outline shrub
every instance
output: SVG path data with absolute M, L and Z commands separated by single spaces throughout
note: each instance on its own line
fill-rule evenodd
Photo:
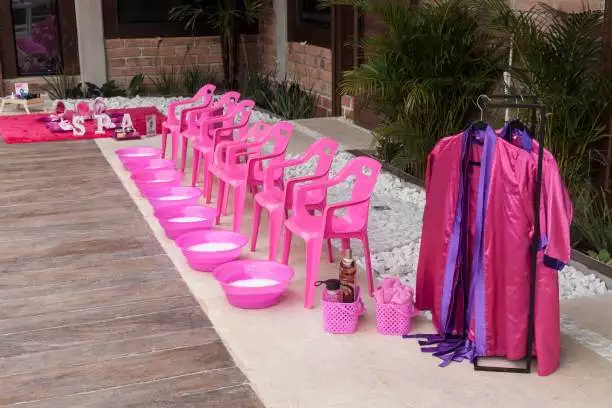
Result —
M 186 67 L 184 65 L 181 71 L 182 83 L 184 91 L 189 95 L 194 95 L 203 85 L 210 84 L 217 84 L 218 80 L 217 73 L 210 70 L 205 70 L 194 64 Z
M 372 13 L 387 27 L 384 33 L 364 39 L 367 61 L 358 68 L 345 72 L 342 87 L 344 93 L 359 97 L 382 119 L 382 124 L 375 130 L 378 156 L 418 177 L 423 178 L 428 153 L 441 137 L 458 131 L 464 127 L 478 95 L 484 93 L 502 76 L 507 48 L 489 33 L 487 24 L 469 0 L 435 0 L 414 8 L 402 0 L 342 0 L 331 2 L 353 5 Z

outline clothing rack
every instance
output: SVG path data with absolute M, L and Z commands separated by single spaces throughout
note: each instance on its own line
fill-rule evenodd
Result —
M 516 109 L 529 109 L 531 116 L 531 127 L 532 135 L 536 137 L 539 145 L 538 152 L 537 173 L 536 182 L 534 212 L 535 221 L 534 234 L 531 245 L 531 267 L 529 293 L 528 325 L 526 355 L 524 359 L 525 367 L 484 366 L 479 364 L 479 359 L 485 359 L 489 357 L 475 357 L 473 363 L 475 371 L 518 373 L 530 374 L 533 357 L 533 346 L 535 331 L 534 311 L 535 307 L 535 294 L 537 263 L 537 256 L 540 245 L 540 209 L 542 182 L 544 139 L 546 131 L 547 106 L 537 102 L 536 96 L 508 95 L 480 95 L 477 104 L 484 115 L 487 110 L 493 108 L 505 109 L 509 108 Z M 479 104 L 481 97 L 487 101 L 483 106 Z M 531 102 L 525 102 L 526 98 Z

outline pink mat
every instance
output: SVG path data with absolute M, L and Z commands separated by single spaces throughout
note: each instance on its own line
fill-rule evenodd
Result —
M 16 115 L 0 116 L 0 133 L 5 143 L 9 144 L 16 143 L 29 143 L 72 140 L 90 139 L 108 137 L 112 137 L 114 131 L 108 130 L 103 134 L 95 134 L 96 126 L 95 120 L 85 122 L 86 133 L 81 136 L 76 136 L 69 132 L 53 132 L 47 128 L 46 123 L 42 120 L 50 115 L 48 114 L 24 114 Z M 143 107 L 139 108 L 109 109 L 106 112 L 110 114 L 120 114 L 129 113 L 135 129 L 142 135 L 146 135 L 146 117 L 152 114 L 156 114 L 157 118 L 157 126 L 156 133 L 161 133 L 161 123 L 165 120 L 165 116 L 154 107 Z

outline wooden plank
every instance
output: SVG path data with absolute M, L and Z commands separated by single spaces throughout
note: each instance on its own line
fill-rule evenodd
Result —
M 134 216 L 134 208 L 110 207 L 97 210 L 77 210 L 72 213 L 56 214 L 16 218 L 5 217 L 0 222 L 0 243 L 7 241 L 58 239 L 58 237 L 64 239 L 72 235 L 86 235 L 91 236 L 93 230 L 98 235 L 122 235 L 122 231 L 128 230 L 134 235 L 141 235 L 149 233 L 150 229 L 148 225 L 139 218 Z M 10 207 L 4 207 L 7 213 L 11 213 L 11 209 L 16 208 L 14 205 Z M 70 204 L 70 201 L 62 204 Z
M 89 198 L 77 201 L 61 201 L 57 202 L 52 205 L 42 205 L 39 203 L 29 203 L 21 205 L 4 208 L 0 212 L 0 228 L 9 228 L 17 226 L 24 227 L 39 225 L 51 226 L 52 225 L 66 225 L 77 221 L 81 218 L 94 218 L 92 217 L 86 217 L 90 212 L 100 217 L 106 217 L 107 212 L 122 212 L 128 212 L 134 216 L 136 208 L 131 199 L 126 196 L 109 198 L 95 199 Z M 107 221 L 112 221 L 112 218 L 103 218 Z
M 145 299 L 134 302 L 127 302 L 121 299 L 114 304 L 95 307 L 86 304 L 83 309 L 66 310 L 46 313 L 39 309 L 38 313 L 28 316 L 13 317 L 0 320 L 0 335 L 5 335 L 23 332 L 98 322 L 99 323 L 106 322 L 120 318 L 134 317 L 179 309 L 196 308 L 198 303 L 183 289 L 182 295 L 171 297 L 161 297 L 153 299 Z M 81 292 L 79 297 L 81 298 L 90 292 Z M 0 309 L 5 307 L 6 301 L 0 304 Z M 170 285 L 168 281 L 162 281 L 159 283 Z
M 213 327 L 206 327 L 159 334 L 151 336 L 110 340 L 102 343 L 82 345 L 0 359 L 0 384 L 3 377 L 32 372 L 50 371 L 62 366 L 91 364 L 104 360 L 114 359 L 131 355 L 142 354 L 172 349 L 206 344 L 220 340 Z
M 52 314 L 80 310 L 98 308 L 115 305 L 124 305 L 140 301 L 162 298 L 175 297 L 187 294 L 187 289 L 184 282 L 176 275 L 177 279 L 170 281 L 151 281 L 90 290 L 76 293 L 66 297 L 66 293 L 58 294 L 49 294 L 44 296 L 13 300 L 0 300 L 0 326 L 3 319 L 33 316 L 47 313 Z
M 254 408 L 262 405 L 233 361 L 211 324 L 166 255 L 108 164 L 92 142 L 71 142 L 61 145 L 46 144 L 9 146 L 0 145 L 0 265 L 0 405 L 81 407 L 136 406 L 147 407 L 224 406 Z
M 140 382 L 155 381 L 170 377 L 196 373 L 208 370 L 227 368 L 234 365 L 233 360 L 221 342 L 216 342 L 208 344 L 137 355 L 103 361 L 90 365 L 60 367 L 53 370 L 2 377 L 2 391 L 0 395 L 0 404 L 14 404 L 23 402 L 56 397 L 77 393 L 89 392 L 106 388 L 123 386 Z
M 52 206 L 54 202 L 61 201 L 75 201 L 90 198 L 102 199 L 107 198 L 122 197 L 125 193 L 119 186 L 107 185 L 107 189 L 99 186 L 95 189 L 91 189 L 67 186 L 46 188 L 38 190 L 18 190 L 6 191 L 0 194 L 0 207 L 6 206 L 19 205 L 30 203 L 38 203 Z
M 210 323 L 199 307 L 192 307 L 122 318 L 100 322 L 96 322 L 9 334 L 0 336 L 0 357 L 9 357 L 75 346 L 100 343 L 115 339 L 122 339 L 132 337 L 142 337 L 197 328 L 210 327 Z
M 31 270 L 5 274 L 0 274 L 0 291 L 2 299 L 18 299 L 39 296 L 51 293 L 64 293 L 69 294 L 81 291 L 127 284 L 143 282 L 153 279 L 160 281 L 177 279 L 178 272 L 169 272 L 173 268 L 171 260 L 164 254 L 140 258 L 118 260 L 87 265 L 68 265 L 58 268 L 49 268 L 43 273 Z
M 122 259 L 148 256 L 164 253 L 158 242 L 152 235 L 130 236 L 129 230 L 120 235 L 114 232 L 107 235 L 107 231 L 100 231 L 99 236 L 82 237 L 77 235 L 62 237 L 56 240 L 4 242 L 0 244 L 0 273 L 14 272 L 32 270 L 44 270 L 49 268 L 66 266 L 71 265 L 79 267 Z
M 246 379 L 242 373 L 236 367 L 203 372 L 165 379 L 148 383 L 141 383 L 119 388 L 101 390 L 84 394 L 77 394 L 64 397 L 44 400 L 19 405 L 24 408 L 65 408 L 69 407 L 90 408 L 126 407 L 135 408 L 172 408 L 201 407 L 212 408 L 216 407 L 231 408 L 261 408 L 262 405 L 245 404 L 244 394 L 250 393 L 252 397 L 253 392 L 248 386 L 242 385 Z M 199 404 L 193 403 L 189 404 L 186 400 L 196 394 L 200 400 Z M 226 405 L 220 405 L 219 401 L 224 402 Z
M 77 162 L 71 160 L 71 164 L 67 166 L 60 161 L 53 165 L 42 163 L 36 166 L 33 162 L 26 165 L 15 165 L 11 167 L 4 167 L 0 172 L 0 189 L 5 190 L 12 187 L 16 184 L 21 188 L 29 189 L 38 188 L 28 186 L 36 182 L 43 186 L 41 187 L 46 187 L 51 184 L 67 184 L 74 180 L 67 180 L 63 183 L 61 179 L 66 178 L 74 178 L 84 183 L 91 179 L 89 187 L 97 185 L 96 179 L 110 179 L 115 180 L 119 186 L 121 184 L 116 178 L 115 174 L 109 173 L 107 169 L 101 170 L 106 163 L 97 158 L 94 160 L 85 160 Z M 6 159 L 0 158 L 1 163 Z

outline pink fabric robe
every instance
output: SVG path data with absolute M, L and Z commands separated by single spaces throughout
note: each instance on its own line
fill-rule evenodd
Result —
M 469 336 L 474 348 L 465 352 L 480 356 L 502 356 L 512 360 L 522 359 L 526 352 L 529 282 L 531 268 L 530 247 L 534 229 L 534 193 L 537 164 L 537 152 L 531 153 L 497 138 L 489 128 L 485 134 L 484 147 L 465 143 L 465 134 L 448 137 L 439 142 L 429 156 L 426 178 L 426 203 L 417 279 L 417 307 L 422 310 L 431 310 L 435 326 L 441 334 L 461 334 L 464 330 L 462 318 L 465 308 L 469 308 Z M 537 272 L 535 326 L 535 341 L 540 375 L 545 375 L 555 370 L 558 365 L 559 332 L 558 291 L 556 271 L 544 265 L 544 256 L 566 263 L 569 256 L 569 220 L 571 216 L 571 203 L 568 216 L 568 199 L 552 157 L 549 153 L 544 165 L 543 190 L 541 204 L 541 233 L 546 244 Z M 469 225 L 459 251 L 457 239 L 457 219 L 461 225 L 458 207 L 465 200 Z M 468 160 L 477 161 L 483 158 L 483 150 L 489 151 L 481 168 L 466 166 Z M 458 284 L 457 271 L 462 264 L 470 266 L 463 269 L 463 288 L 454 289 Z M 466 188 L 462 188 L 461 168 L 468 174 Z M 470 294 L 462 300 L 468 289 Z

